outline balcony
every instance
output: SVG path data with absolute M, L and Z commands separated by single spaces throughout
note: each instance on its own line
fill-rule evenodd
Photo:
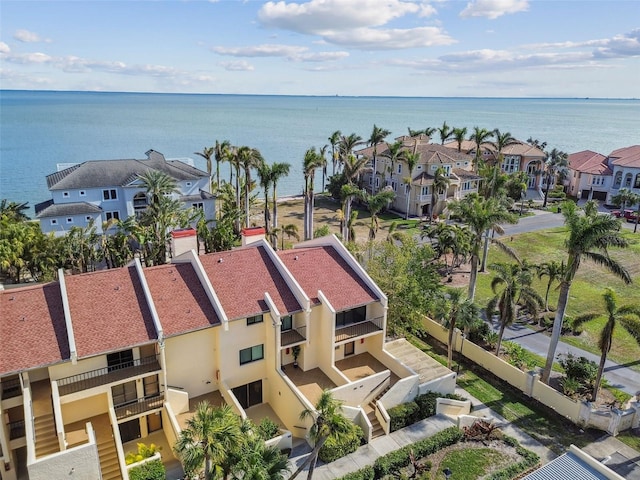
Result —
M 121 420 L 130 417 L 135 416 L 154 410 L 162 408 L 164 404 L 164 393 L 161 393 L 137 399 L 137 401 L 114 406 L 114 408 L 117 420 Z
M 58 385 L 59 393 L 62 396 L 78 392 L 84 390 L 124 380 L 128 378 L 156 371 L 161 370 L 157 355 L 138 359 L 115 366 L 107 367 L 60 379 L 57 381 Z
M 432 199 L 432 195 L 430 194 L 426 194 L 428 195 L 419 195 L 418 197 L 418 201 L 421 203 L 430 203 Z
M 14 440 L 25 436 L 25 420 L 20 420 L 18 421 L 11 422 L 8 424 L 9 428 L 9 439 Z
M 383 325 L 384 317 L 376 317 L 368 320 L 339 327 L 336 327 L 335 338 L 335 342 L 343 342 L 355 338 L 383 331 Z
M 0 399 L 4 400 L 22 395 L 22 390 L 19 378 L 15 377 L 13 378 L 5 379 L 0 382 Z
M 306 339 L 306 327 L 302 326 L 304 327 L 295 328 L 281 332 L 281 347 L 289 347 L 295 344 L 303 343 Z

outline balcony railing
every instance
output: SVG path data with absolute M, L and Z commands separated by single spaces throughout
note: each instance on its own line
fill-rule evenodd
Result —
M 375 317 L 362 322 L 347 325 L 336 328 L 335 341 L 339 342 L 366 335 L 382 331 L 384 319 L 383 317 Z
M 10 440 L 21 438 L 25 436 L 25 420 L 18 420 L 20 421 L 9 422 L 9 436 Z
M 419 195 L 419 202 L 423 203 L 426 202 L 431 202 L 432 198 L 432 196 L 431 194 L 427 194 L 425 195 Z
M 303 342 L 306 340 L 306 327 L 304 326 L 296 328 L 281 332 L 281 346 L 284 347 Z
M 1 396 L 0 399 L 4 400 L 22 395 L 22 390 L 19 378 L 15 378 L 5 379 L 0 382 L 0 392 Z
M 107 367 L 60 379 L 57 381 L 60 395 L 66 395 L 80 391 L 120 381 L 135 376 L 156 371 L 161 369 L 158 360 L 158 355 L 146 357 L 123 363 L 115 366 Z
M 153 410 L 158 409 L 163 407 L 164 399 L 164 393 L 160 393 L 138 399 L 134 402 L 117 405 L 114 408 L 117 420 L 119 420 L 144 413 Z

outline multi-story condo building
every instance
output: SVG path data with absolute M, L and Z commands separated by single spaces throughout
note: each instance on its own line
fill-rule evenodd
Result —
M 44 233 L 54 232 L 58 236 L 63 235 L 72 227 L 86 227 L 92 223 L 96 228 L 97 233 L 102 233 L 103 223 L 112 220 L 124 220 L 128 217 L 139 214 L 148 207 L 149 202 L 140 177 L 150 170 L 157 170 L 165 173 L 175 180 L 178 192 L 171 195 L 187 208 L 193 207 L 203 209 L 206 220 L 215 219 L 215 198 L 211 193 L 210 178 L 208 174 L 180 160 L 166 160 L 162 154 L 153 150 L 148 150 L 146 159 L 107 160 L 89 161 L 70 166 L 47 176 L 47 185 L 53 198 L 35 206 L 36 217 L 40 222 L 41 228 Z
M 234 250 L 199 256 L 192 250 L 174 257 L 171 264 L 143 268 L 137 260 L 127 267 L 76 275 L 59 274 L 59 281 L 0 291 L 0 473 L 2 480 L 68 478 L 97 479 L 128 479 L 125 455 L 140 439 L 159 438 L 172 446 L 200 401 L 230 405 L 237 414 L 257 422 L 266 416 L 279 423 L 284 434 L 276 440 L 285 449 L 293 438 L 306 438 L 310 424 L 299 419 L 302 409 L 311 409 L 324 388 L 344 402 L 344 413 L 362 428 L 367 439 L 390 432 L 387 409 L 428 390 L 449 393 L 455 388 L 455 375 L 402 339 L 386 342 L 387 298 L 335 236 L 314 239 L 291 250 L 275 252 L 264 238 L 264 229 L 256 228 L 244 231 L 245 245 Z M 163 461 L 176 461 L 169 447 L 163 453 Z

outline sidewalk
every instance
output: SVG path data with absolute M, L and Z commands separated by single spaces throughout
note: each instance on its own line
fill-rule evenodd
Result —
M 437 415 L 421 421 L 385 436 L 374 438 L 372 442 L 361 447 L 355 452 L 326 465 L 319 460 L 314 473 L 314 479 L 325 480 L 331 480 L 360 469 L 367 465 L 372 465 L 381 456 L 422 439 L 430 437 L 438 432 L 455 425 L 453 420 L 443 415 Z M 523 432 L 509 424 L 505 419 L 491 410 L 460 388 L 456 388 L 456 393 L 471 399 L 473 406 L 472 415 L 490 417 L 497 422 L 504 433 L 517 439 L 523 447 L 531 450 L 539 455 L 543 464 L 547 463 L 556 457 L 553 453 L 541 444 Z M 300 442 L 293 450 L 289 462 L 292 474 L 304 460 L 311 449 L 305 442 Z

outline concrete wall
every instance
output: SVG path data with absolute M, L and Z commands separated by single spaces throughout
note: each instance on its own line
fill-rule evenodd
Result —
M 263 322 L 247 326 L 246 319 L 235 320 L 230 322 L 228 331 L 221 331 L 219 339 L 219 357 L 221 377 L 232 388 L 264 378 L 267 359 L 271 354 L 268 350 L 273 350 L 274 346 L 267 343 L 265 328 L 272 328 L 270 315 L 265 313 Z M 240 350 L 263 344 L 264 359 L 240 365 Z
M 354 382 L 332 389 L 332 393 L 335 399 L 343 401 L 347 406 L 356 407 L 364 404 L 365 400 L 371 397 L 371 394 L 381 388 L 390 375 L 389 371 L 384 371 L 367 377 L 361 380 Z
M 187 391 L 190 397 L 194 397 L 216 390 L 216 356 L 217 334 L 218 328 L 209 328 L 183 335 L 167 338 L 165 342 L 165 350 L 167 381 L 169 387 L 179 387 Z
M 77 421 L 83 420 L 98 415 L 106 413 L 109 409 L 108 397 L 106 393 L 103 393 L 72 402 L 62 404 L 62 416 L 66 425 Z

